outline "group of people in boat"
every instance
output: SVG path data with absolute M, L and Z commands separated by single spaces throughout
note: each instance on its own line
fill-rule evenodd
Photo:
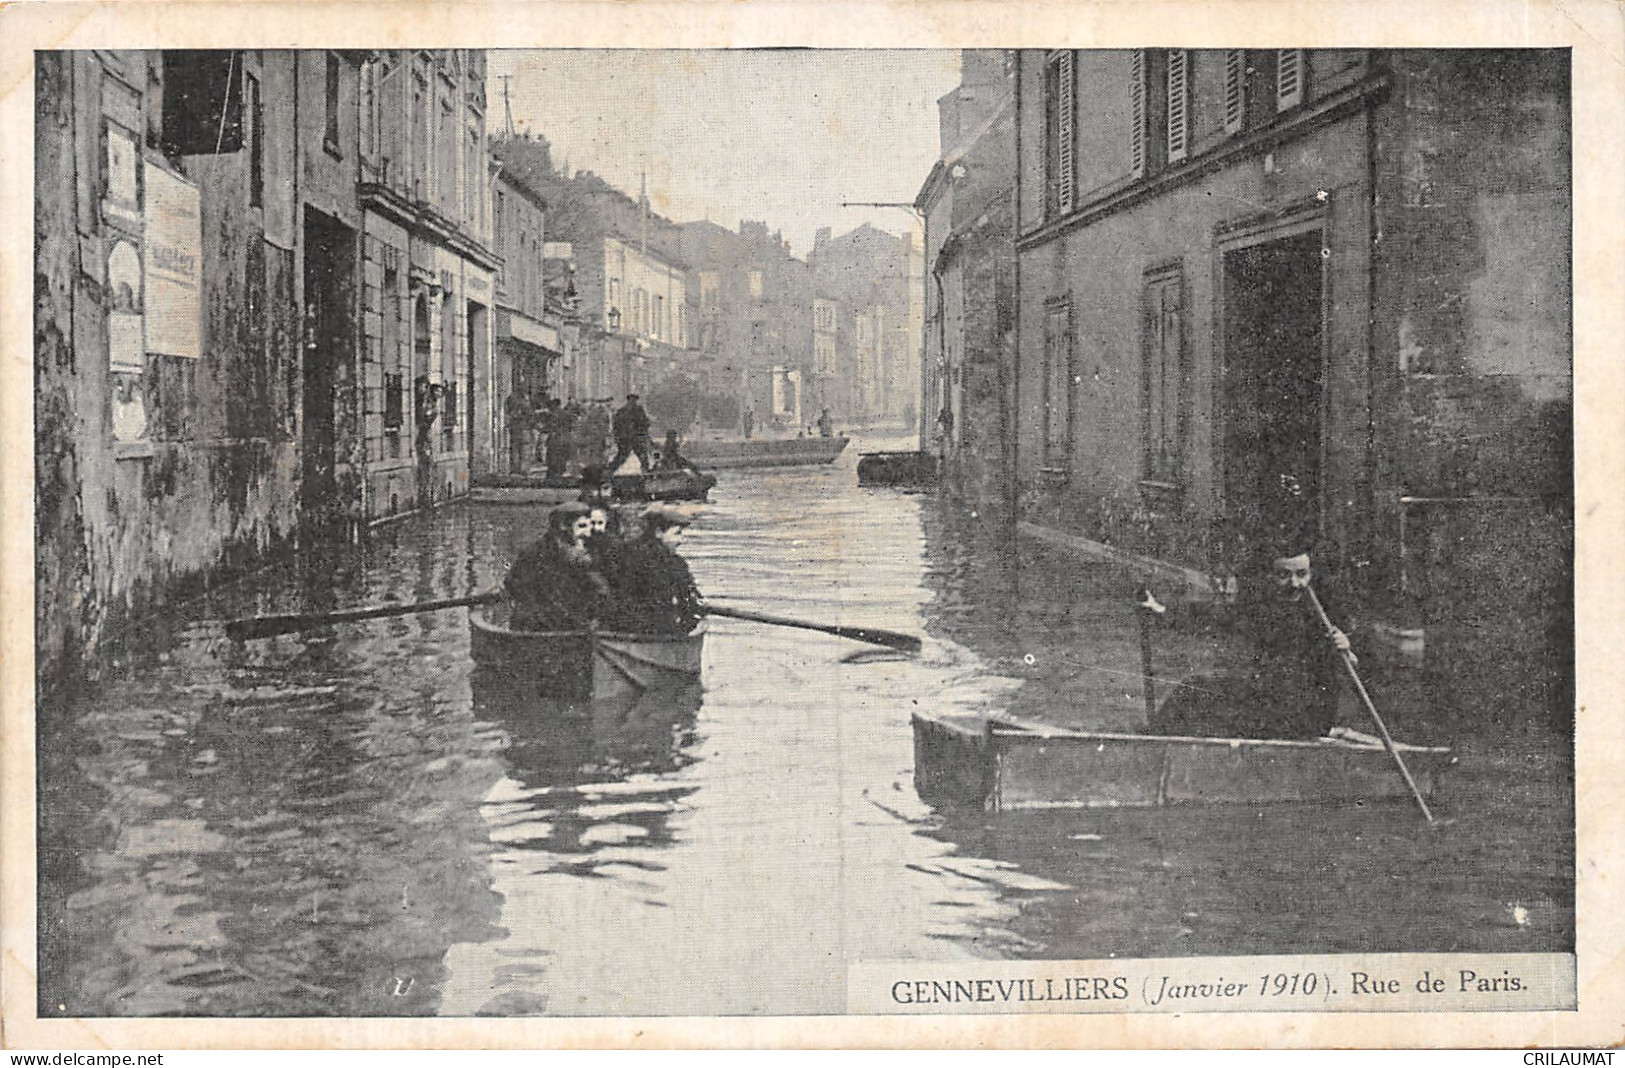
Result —
M 615 509 L 602 486 L 589 486 L 582 500 L 557 507 L 549 514 L 547 534 L 519 553 L 502 587 L 511 607 L 510 626 L 521 631 L 566 631 L 589 630 L 671 635 L 688 635 L 704 615 L 704 603 L 687 564 L 677 551 L 688 521 L 680 511 L 655 504 L 640 511 Z

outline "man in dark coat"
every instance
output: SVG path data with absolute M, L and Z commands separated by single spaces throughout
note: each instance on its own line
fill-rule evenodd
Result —
M 1242 661 L 1230 671 L 1198 677 L 1177 685 L 1157 709 L 1150 726 L 1151 733 L 1213 737 L 1312 739 L 1325 735 L 1336 723 L 1342 654 L 1350 648 L 1349 638 L 1340 630 L 1326 631 L 1307 596 L 1312 579 L 1312 555 L 1288 548 L 1285 555 L 1271 558 L 1238 586 L 1236 605 L 1226 620 L 1235 646 L 1242 650 Z M 1161 612 L 1153 597 L 1141 609 Z M 1326 603 L 1329 616 L 1336 610 Z
M 644 471 L 650 470 L 650 442 L 649 438 L 650 420 L 636 393 L 627 394 L 626 404 L 615 411 L 612 421 L 612 430 L 617 452 L 610 466 L 611 473 L 616 472 L 630 455 L 637 454 Z
M 596 569 L 586 542 L 591 533 L 590 511 L 584 504 L 570 503 L 556 507 L 549 517 L 547 535 L 520 552 L 507 575 L 503 589 L 512 604 L 511 625 L 515 630 L 536 631 L 586 630 L 595 627 L 605 611 L 610 589 Z
M 613 596 L 612 629 L 684 636 L 693 630 L 704 614 L 704 603 L 688 566 L 677 551 L 688 520 L 672 509 L 656 506 L 648 509 L 640 535 L 622 544 L 610 578 Z

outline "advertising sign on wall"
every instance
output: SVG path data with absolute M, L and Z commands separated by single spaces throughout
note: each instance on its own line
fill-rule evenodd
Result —
M 200 356 L 201 313 L 201 243 L 200 196 L 196 186 L 156 166 L 146 168 L 145 240 L 144 249 L 146 351 L 194 359 Z

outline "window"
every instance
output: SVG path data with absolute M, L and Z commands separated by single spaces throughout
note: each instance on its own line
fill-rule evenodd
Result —
M 1051 216 L 1069 213 L 1074 206 L 1076 109 L 1075 104 L 1075 57 L 1071 50 L 1052 52 L 1046 62 L 1046 212 Z
M 458 126 L 449 95 L 442 95 L 439 111 L 440 123 L 435 141 L 436 172 L 437 186 L 434 198 L 445 213 L 458 215 L 461 208 L 458 165 Z
M 1045 458 L 1050 466 L 1066 466 L 1072 433 L 1072 331 L 1070 302 L 1065 298 L 1049 302 L 1046 307 L 1044 343 L 1045 375 L 1043 400 L 1045 411 Z
M 326 58 L 324 147 L 331 153 L 338 154 L 340 150 L 340 93 L 341 73 L 339 56 L 333 52 L 326 52 Z
M 1243 127 L 1246 102 L 1245 84 L 1246 70 L 1246 51 L 1242 49 L 1226 50 L 1225 57 L 1224 88 L 1223 99 L 1224 130 L 1231 134 L 1240 132 Z
M 264 185 L 264 164 L 263 141 L 264 118 L 259 79 L 250 74 L 245 74 L 245 101 L 247 112 L 247 138 L 249 149 L 249 205 L 258 208 L 263 205 Z
M 757 269 L 752 269 L 749 273 L 748 280 L 749 292 L 752 299 L 760 300 L 763 296 L 763 275 L 761 270 Z
M 385 374 L 384 407 L 384 426 L 387 431 L 398 433 L 404 422 L 404 375 L 397 373 Z
M 1183 287 L 1180 267 L 1174 266 L 1147 274 L 1144 298 L 1142 382 L 1142 421 L 1145 477 L 1163 482 L 1177 482 L 1182 462 L 1183 440 L 1181 420 L 1182 401 L 1187 391 L 1183 351 Z
M 1302 103 L 1303 97 L 1304 66 L 1302 49 L 1279 49 L 1277 53 L 1276 99 L 1277 111 L 1285 111 Z
M 363 158 L 370 160 L 377 155 L 378 124 L 378 62 L 368 61 L 361 66 L 359 86 L 360 97 L 359 112 L 359 150 Z
M 1166 130 L 1167 161 L 1171 163 L 1185 159 L 1188 153 L 1190 109 L 1189 53 L 1184 50 L 1168 50 L 1166 64 L 1167 119 Z
M 1148 62 L 1145 50 L 1137 49 L 1130 54 L 1130 169 L 1132 177 L 1142 177 L 1146 172 L 1148 114 L 1147 99 Z
M 700 284 L 700 299 L 702 312 L 715 312 L 720 310 L 720 277 L 717 271 L 703 270 L 699 274 Z
M 427 197 L 429 174 L 429 155 L 431 140 L 428 107 L 428 87 L 426 79 L 414 71 L 412 98 L 411 135 L 412 175 L 411 194 L 416 199 L 421 200 Z

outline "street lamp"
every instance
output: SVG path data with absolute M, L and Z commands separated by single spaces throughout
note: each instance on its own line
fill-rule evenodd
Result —
M 617 337 L 620 349 L 622 380 L 620 392 L 623 396 L 631 392 L 631 360 L 627 348 L 626 337 L 621 334 L 622 314 L 617 307 L 612 307 L 607 315 L 609 331 Z

